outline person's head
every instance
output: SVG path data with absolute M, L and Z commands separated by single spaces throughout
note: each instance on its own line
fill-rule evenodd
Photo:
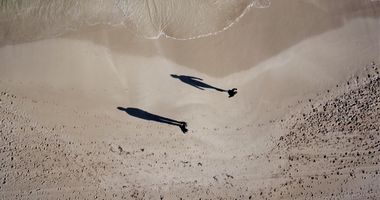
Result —
M 234 89 L 228 90 L 229 98 L 230 98 L 237 94 L 237 88 L 232 88 Z
M 179 76 L 175 74 L 171 74 L 172 77 L 175 78 L 179 78 Z
M 183 125 L 183 124 L 179 126 L 180 128 L 183 133 L 187 133 L 188 131 L 188 130 L 185 125 Z

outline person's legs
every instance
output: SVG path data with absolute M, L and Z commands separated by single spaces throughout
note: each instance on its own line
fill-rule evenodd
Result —
M 166 123 L 171 125 L 175 125 L 180 127 L 182 132 L 185 133 L 188 131 L 187 127 L 187 123 L 182 121 L 178 121 L 167 118 L 161 117 L 158 121 L 162 123 Z

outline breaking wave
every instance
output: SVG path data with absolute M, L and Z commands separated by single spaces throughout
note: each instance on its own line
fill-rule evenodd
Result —
M 181 40 L 185 40 L 214 35 L 227 29 L 239 20 L 251 8 L 265 8 L 270 6 L 270 0 L 156 0 L 31 0 L 0 0 L 0 43 L 3 44 L 41 39 L 56 36 L 72 30 L 76 30 L 85 27 L 93 25 L 121 25 L 137 35 L 147 38 L 153 39 L 161 37 L 166 37 Z

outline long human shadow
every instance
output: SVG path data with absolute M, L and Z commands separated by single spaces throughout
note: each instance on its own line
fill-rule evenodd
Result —
M 171 77 L 176 78 L 183 82 L 196 88 L 201 90 L 208 89 L 213 89 L 220 92 L 227 92 L 229 95 L 229 97 L 233 97 L 237 92 L 237 89 L 235 88 L 229 90 L 221 89 L 203 82 L 203 79 L 196 77 L 184 75 L 181 75 L 171 74 Z
M 163 123 L 180 127 L 181 131 L 184 133 L 186 133 L 188 131 L 187 127 L 187 123 L 183 121 L 179 121 L 168 118 L 153 114 L 143 110 L 137 108 L 129 107 L 126 108 L 122 107 L 117 107 L 117 109 L 125 112 L 134 117 L 150 121 L 155 121 L 161 123 Z

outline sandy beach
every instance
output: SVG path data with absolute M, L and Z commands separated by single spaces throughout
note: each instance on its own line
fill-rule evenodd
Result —
M 380 199 L 380 1 L 362 0 L 272 0 L 266 8 L 248 7 L 252 1 L 241 0 L 224 4 L 214 10 L 212 6 L 200 9 L 198 14 L 187 15 L 177 10 L 172 16 L 182 16 L 160 30 L 170 37 L 148 38 L 158 31 L 145 24 L 140 28 L 134 25 L 127 29 L 128 23 L 115 25 L 100 24 L 82 27 L 47 36 L 42 32 L 50 29 L 41 21 L 14 17 L 2 4 L 0 17 L 0 199 L 375 199 Z M 192 37 L 226 27 L 232 19 L 238 19 L 230 27 L 209 36 L 183 40 L 172 37 Z M 108 11 L 101 20 L 118 20 L 110 15 L 114 5 L 106 3 Z M 237 93 L 229 98 L 228 89 L 237 88 Z M 211 8 L 209 21 L 201 14 Z M 133 15 L 140 24 L 146 21 Z M 190 33 L 191 26 L 200 27 Z M 198 2 L 185 6 L 198 6 Z

